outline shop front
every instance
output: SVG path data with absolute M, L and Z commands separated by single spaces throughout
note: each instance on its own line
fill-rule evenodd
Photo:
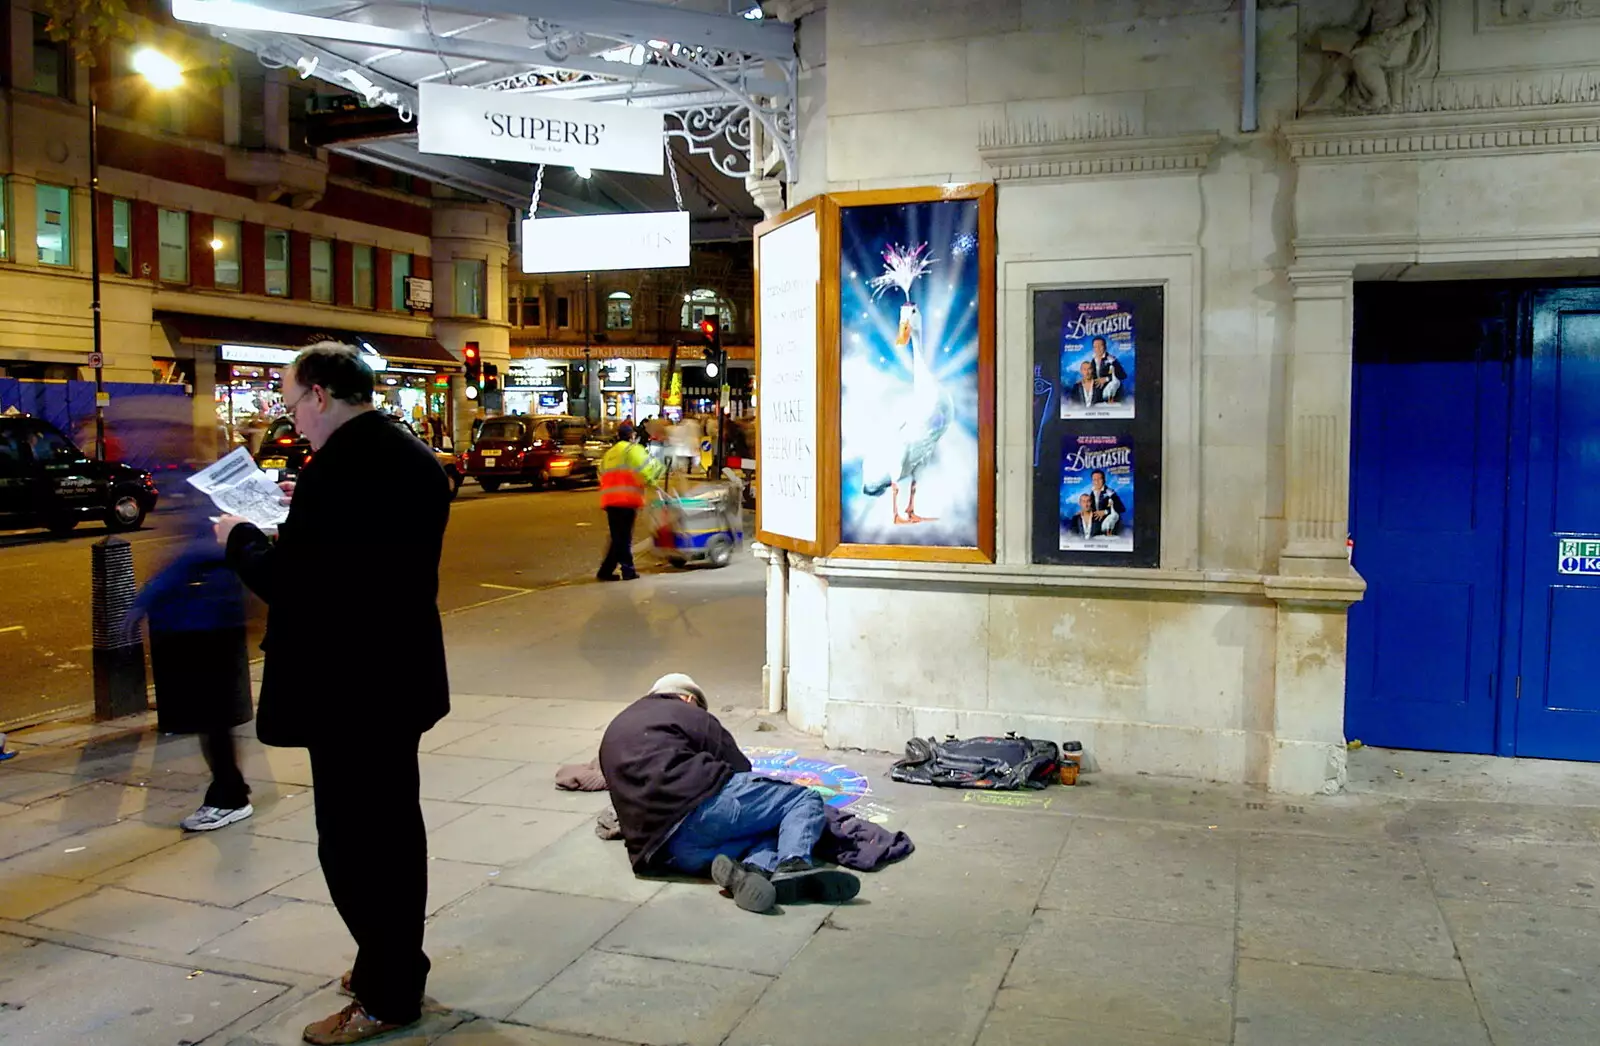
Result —
M 535 358 L 510 360 L 503 378 L 503 409 L 505 414 L 554 416 L 567 414 L 569 405 L 569 386 L 572 376 L 570 366 L 564 361 L 551 361 Z

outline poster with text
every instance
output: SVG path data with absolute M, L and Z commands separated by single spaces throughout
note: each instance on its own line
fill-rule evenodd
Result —
M 820 257 L 817 216 L 812 212 L 761 235 L 758 241 L 758 362 L 761 388 L 758 404 L 757 490 L 761 533 L 809 545 L 818 541 L 817 456 L 818 417 L 817 406 L 818 349 L 817 306 Z
M 978 200 L 966 199 L 842 208 L 840 218 L 841 367 L 840 420 L 841 540 L 847 544 L 971 547 L 979 545 L 980 269 Z
M 1135 498 L 1134 453 L 1131 438 L 1113 435 L 1069 435 L 1064 437 L 1061 462 L 1059 548 L 1064 551 L 1129 553 L 1133 551 Z
M 1070 303 L 1063 312 L 1060 363 L 1061 418 L 1135 418 L 1135 379 L 1136 339 L 1134 308 L 1130 302 L 1115 300 Z

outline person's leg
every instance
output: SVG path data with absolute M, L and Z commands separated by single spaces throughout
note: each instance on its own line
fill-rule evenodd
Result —
M 221 728 L 200 735 L 201 750 L 212 776 L 212 782 L 205 795 L 204 805 L 226 810 L 237 810 L 249 806 L 250 790 L 238 765 L 236 741 L 230 729 Z
M 813 790 L 741 772 L 731 777 L 721 790 L 690 814 L 668 841 L 668 855 L 673 866 L 690 874 L 703 874 L 718 854 L 732 857 L 771 875 L 783 859 L 809 856 L 825 825 L 822 800 Z
M 607 507 L 605 511 L 608 530 L 606 554 L 597 574 L 598 578 L 604 580 L 613 578 L 619 563 L 617 552 L 618 547 L 617 536 L 618 520 L 617 515 L 618 509 Z
M 430 963 L 422 948 L 427 892 L 426 837 L 419 797 L 418 738 L 364 740 L 361 744 L 319 747 L 311 750 L 319 855 L 331 897 L 359 949 L 351 978 L 351 990 L 369 1015 L 387 1023 L 404 1024 L 417 1020 Z
M 633 558 L 633 533 L 637 511 L 631 509 L 617 509 L 617 520 L 613 541 L 616 546 L 615 554 L 621 569 L 621 574 L 624 579 L 630 579 L 638 577 Z

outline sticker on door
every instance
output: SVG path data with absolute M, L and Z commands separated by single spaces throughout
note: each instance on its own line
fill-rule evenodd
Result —
M 1558 567 L 1561 574 L 1568 575 L 1600 575 L 1600 540 L 1559 539 Z

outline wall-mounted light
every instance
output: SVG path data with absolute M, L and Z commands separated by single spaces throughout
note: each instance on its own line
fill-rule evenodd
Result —
M 593 172 L 592 169 L 586 166 L 574 166 L 573 171 L 579 178 L 587 180 L 592 177 Z
M 214 238 L 209 241 L 210 248 L 215 251 L 219 251 L 223 249 L 225 245 L 223 240 L 219 238 Z
M 180 86 L 183 81 L 183 73 L 181 67 L 172 59 L 151 48 L 141 48 L 132 55 L 131 62 L 133 69 L 153 86 L 159 89 L 168 89 Z

